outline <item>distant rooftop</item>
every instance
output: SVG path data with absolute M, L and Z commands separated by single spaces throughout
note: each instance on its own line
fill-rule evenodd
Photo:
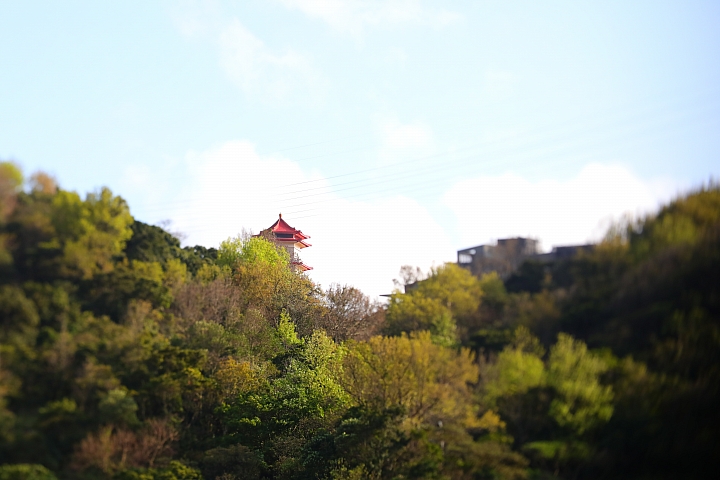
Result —
M 489 245 L 485 244 L 467 248 L 457 251 L 457 261 L 458 265 L 471 271 L 474 275 L 479 276 L 494 271 L 502 278 L 506 279 L 516 271 L 525 260 L 534 260 L 542 262 L 549 262 L 574 257 L 578 252 L 591 250 L 594 246 L 590 244 L 581 245 L 559 246 L 554 247 L 550 253 L 540 253 L 539 248 L 539 240 L 525 237 L 515 237 L 513 238 L 499 239 L 496 245 Z

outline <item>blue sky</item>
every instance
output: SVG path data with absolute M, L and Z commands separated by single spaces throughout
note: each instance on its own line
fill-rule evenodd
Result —
M 64 188 L 85 192 L 106 185 L 127 199 L 136 218 L 151 223 L 169 221 L 170 229 L 184 234 L 185 243 L 212 246 L 244 229 L 257 231 L 273 222 L 281 210 L 289 223 L 312 236 L 313 247 L 303 253 L 318 283 L 351 283 L 374 295 L 388 291 L 401 264 L 427 266 L 454 259 L 456 249 L 515 235 L 539 237 L 545 248 L 597 239 L 609 222 L 623 215 L 652 211 L 659 203 L 720 174 L 720 4 L 716 2 L 567 2 L 384 0 L 248 0 L 244 1 L 78 2 L 0 2 L 0 158 L 17 160 L 28 173 L 40 168 L 56 175 Z

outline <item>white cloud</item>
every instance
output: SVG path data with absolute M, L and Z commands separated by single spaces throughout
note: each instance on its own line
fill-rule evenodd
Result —
M 214 0 L 187 0 L 173 5 L 169 12 L 176 29 L 185 37 L 208 42 L 216 48 L 220 66 L 238 87 L 242 89 L 247 95 L 267 101 L 308 100 L 319 101 L 328 82 L 313 66 L 308 56 L 291 48 L 273 49 L 253 33 L 236 17 L 225 14 L 221 4 Z
M 268 221 L 277 217 L 279 205 L 277 194 L 277 186 L 314 179 L 311 175 L 304 173 L 296 163 L 277 157 L 260 157 L 251 143 L 244 141 L 233 141 L 203 152 L 191 152 L 187 154 L 185 167 L 193 180 L 190 188 L 177 203 L 171 217 L 175 222 L 176 228 L 186 233 L 190 243 L 216 247 L 222 240 L 241 232 L 243 228 L 258 230 L 267 226 Z
M 433 264 L 454 259 L 452 244 L 441 228 L 425 209 L 412 199 L 396 196 L 374 201 L 353 201 L 331 194 L 323 198 L 325 202 L 308 217 L 301 213 L 282 215 L 290 225 L 311 236 L 312 247 L 301 252 L 303 260 L 314 268 L 310 276 L 325 287 L 334 282 L 351 284 L 371 295 L 389 293 L 393 287 L 392 282 L 403 264 L 416 265 L 426 269 Z M 192 190 L 186 192 L 170 216 L 175 229 L 188 235 L 186 243 L 216 246 L 223 240 L 240 232 L 243 228 L 258 231 L 272 224 L 283 206 L 282 192 L 327 185 L 322 177 L 303 171 L 297 163 L 284 158 L 260 156 L 249 142 L 234 141 L 208 151 L 187 154 L 187 167 L 194 179 Z M 294 187 L 286 185 L 311 181 Z
M 361 34 L 365 28 L 407 24 L 428 26 L 436 28 L 444 27 L 460 20 L 461 16 L 457 13 L 442 9 L 438 9 L 425 6 L 420 0 L 279 0 L 288 8 L 298 10 L 310 17 L 318 19 L 326 23 L 332 28 L 341 32 L 356 35 Z
M 142 165 L 132 164 L 125 167 L 121 180 L 121 185 L 129 190 L 140 189 L 148 189 L 152 184 L 152 171 L 148 165 Z
M 474 178 L 457 183 L 444 195 L 444 202 L 454 213 L 460 226 L 460 238 L 463 247 L 491 242 L 499 238 L 522 236 L 539 238 L 545 249 L 558 245 L 583 243 L 598 240 L 612 219 L 617 219 L 625 213 L 637 214 L 646 213 L 655 209 L 674 194 L 667 183 L 642 181 L 621 165 L 588 164 L 577 176 L 566 181 L 546 180 L 532 182 L 513 174 Z
M 433 149 L 434 141 L 432 130 L 427 126 L 421 123 L 415 123 L 403 124 L 394 119 L 382 122 L 381 131 L 382 142 L 379 153 L 379 158 L 382 163 L 389 163 L 397 161 L 410 156 L 417 156 Z
M 302 259 L 314 268 L 309 275 L 325 287 L 334 282 L 351 284 L 374 296 L 391 291 L 400 266 L 407 264 L 424 268 L 454 260 L 456 248 L 491 242 L 497 238 L 523 236 L 539 238 L 547 249 L 556 245 L 582 243 L 600 238 L 608 221 L 626 212 L 639 213 L 650 211 L 676 194 L 677 183 L 640 180 L 624 167 L 616 165 L 589 164 L 575 177 L 563 181 L 549 180 L 531 181 L 514 174 L 474 178 L 457 183 L 443 196 L 443 203 L 456 215 L 459 238 L 450 238 L 430 212 L 414 199 L 399 195 L 372 200 L 352 200 L 331 192 L 329 182 L 319 174 L 305 170 L 297 163 L 284 157 L 259 155 L 250 142 L 233 141 L 203 152 L 189 152 L 180 170 L 193 179 L 182 198 L 166 203 L 159 217 L 173 220 L 173 229 L 187 235 L 185 244 L 213 246 L 245 229 L 256 232 L 272 224 L 280 212 L 290 224 L 311 236 L 312 247 L 301 252 Z M 138 170 L 127 173 L 138 185 L 148 185 L 149 171 Z M 316 193 L 324 195 L 301 199 L 297 196 Z M 162 189 L 162 184 L 147 188 Z M 398 140 L 400 146 L 409 144 Z
M 318 88 L 324 83 L 321 77 L 312 67 L 307 57 L 291 49 L 278 53 L 271 50 L 236 19 L 223 28 L 219 36 L 220 56 L 221 65 L 233 80 L 248 94 L 262 94 L 274 99 L 285 99 L 294 93 L 309 93 L 315 95 Z
M 154 222 L 166 217 L 159 218 L 157 214 L 165 214 L 163 208 L 173 195 L 175 185 L 181 181 L 183 167 L 178 160 L 168 157 L 163 157 L 151 166 L 147 163 L 135 162 L 127 162 L 121 174 L 117 179 L 118 190 L 130 206 L 133 216 L 147 222 Z M 175 172 L 169 176 L 167 172 Z
M 442 229 L 426 210 L 414 200 L 403 196 L 394 196 L 377 201 L 363 202 L 338 199 L 329 203 L 320 216 L 288 221 L 312 236 L 313 247 L 303 251 L 303 259 L 315 268 L 311 277 L 325 286 L 332 282 L 348 283 L 358 287 L 368 294 L 377 295 L 390 292 L 393 288 L 392 279 L 397 277 L 400 266 L 407 264 L 427 269 L 432 265 L 454 260 L 455 255 L 450 240 Z

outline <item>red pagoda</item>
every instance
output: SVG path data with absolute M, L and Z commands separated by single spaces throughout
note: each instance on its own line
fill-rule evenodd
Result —
M 296 251 L 312 245 L 304 241 L 310 237 L 304 234 L 299 230 L 292 227 L 282 219 L 282 214 L 279 214 L 278 220 L 270 227 L 262 231 L 259 235 L 268 237 L 277 244 L 285 248 L 290 256 L 291 264 L 297 269 L 303 272 L 313 269 L 305 264 L 300 259 Z

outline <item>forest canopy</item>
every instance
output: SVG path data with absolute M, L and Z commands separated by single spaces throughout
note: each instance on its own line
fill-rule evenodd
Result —
M 395 291 L 384 305 L 348 285 L 330 285 L 326 290 L 292 268 L 287 253 L 266 238 L 240 235 L 215 247 L 184 246 L 171 232 L 134 219 L 126 202 L 107 188 L 84 195 L 62 189 L 52 177 L 39 171 L 27 180 L 16 163 L 0 162 L 0 479 L 399 479 L 704 478 L 720 464 L 720 187 L 712 183 L 676 199 L 654 214 L 616 224 L 595 248 L 568 259 L 524 265 L 505 281 L 493 273 L 477 278 L 455 264 L 440 265 L 425 274 L 407 266 L 401 273 L 415 288 Z

